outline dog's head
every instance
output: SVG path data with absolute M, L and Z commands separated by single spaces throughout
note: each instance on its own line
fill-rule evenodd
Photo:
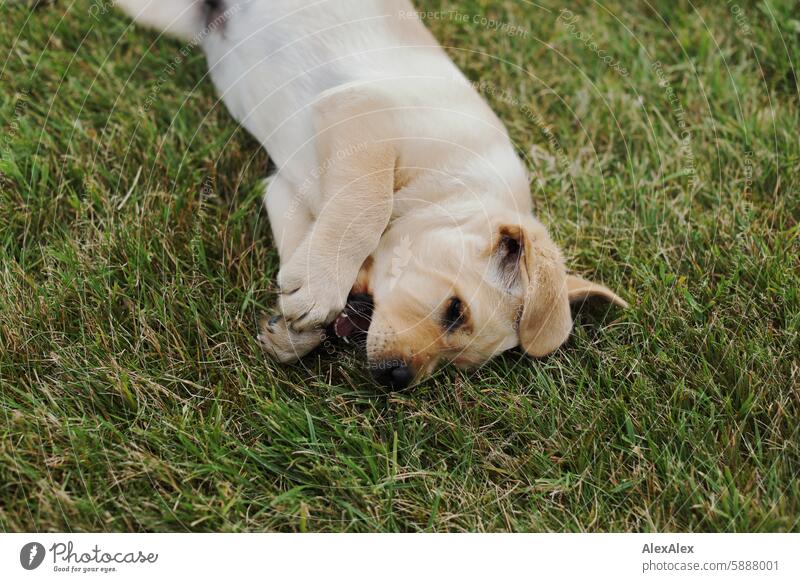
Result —
M 501 211 L 490 215 L 479 210 L 466 208 L 460 213 L 410 215 L 393 223 L 360 275 L 361 289 L 373 295 L 374 309 L 367 337 L 367 355 L 370 369 L 378 382 L 390 388 L 403 388 L 431 373 L 440 363 L 451 362 L 460 367 L 472 367 L 483 363 L 500 352 L 519 346 L 531 356 L 540 357 L 553 352 L 567 339 L 572 327 L 570 302 L 595 296 L 625 307 L 625 302 L 607 288 L 567 274 L 561 254 L 542 224 L 531 216 Z

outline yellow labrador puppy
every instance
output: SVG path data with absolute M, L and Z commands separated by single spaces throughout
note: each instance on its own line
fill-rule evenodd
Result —
M 624 307 L 624 301 L 605 287 L 567 274 L 561 254 L 542 224 L 532 216 L 528 176 L 501 122 L 428 32 L 407 0 L 117 0 L 117 4 L 137 21 L 183 39 L 189 47 L 200 44 L 207 57 L 211 78 L 232 115 L 263 144 L 279 170 L 266 182 L 265 203 L 280 256 L 280 316 L 269 320 L 259 338 L 267 352 L 281 362 L 294 361 L 318 346 L 325 327 L 341 313 L 351 292 L 371 294 L 375 309 L 367 334 L 367 359 L 376 379 L 390 388 L 402 388 L 430 373 L 442 361 L 471 367 L 517 345 L 536 358 L 553 352 L 568 338 L 572 325 L 569 303 L 595 295 Z

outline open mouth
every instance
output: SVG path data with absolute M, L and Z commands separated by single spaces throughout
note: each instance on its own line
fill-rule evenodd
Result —
M 355 294 L 351 293 L 344 309 L 334 321 L 328 326 L 328 334 L 341 339 L 346 343 L 355 345 L 362 348 L 366 348 L 367 335 L 372 316 L 374 304 L 371 296 L 366 294 Z
M 351 293 L 344 309 L 336 319 L 329 325 L 327 330 L 328 334 L 338 338 L 349 345 L 353 345 L 366 352 L 367 336 L 371 321 L 374 307 L 373 299 L 370 295 Z M 413 370 L 404 361 L 392 359 L 375 362 L 370 362 L 367 366 L 376 383 L 391 390 L 401 390 L 407 388 L 414 379 Z

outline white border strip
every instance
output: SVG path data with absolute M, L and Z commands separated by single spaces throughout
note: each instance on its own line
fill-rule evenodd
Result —
M 658 579 L 691 580 L 800 580 L 800 534 L 258 534 L 1 534 L 0 539 L 0 580 L 99 579 L 122 581 L 162 580 L 212 579 L 239 580 L 240 575 L 261 580 L 304 580 L 389 582 L 396 580 L 478 580 L 482 582 L 514 580 L 635 580 Z M 29 571 L 23 566 L 22 561 L 39 565 Z

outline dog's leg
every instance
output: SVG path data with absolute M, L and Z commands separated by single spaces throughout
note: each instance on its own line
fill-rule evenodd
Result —
M 321 199 L 315 213 L 317 217 L 303 241 L 287 262 L 281 266 L 278 282 L 281 291 L 280 308 L 290 327 L 296 331 L 318 329 L 333 320 L 345 306 L 348 295 L 366 258 L 375 250 L 390 219 L 393 201 L 396 152 L 386 137 L 396 133 L 390 128 L 391 93 L 367 89 L 357 86 L 348 86 L 322 95 L 314 107 L 315 144 L 318 159 L 325 170 L 319 181 Z
M 264 204 L 267 210 L 274 240 L 277 246 L 281 264 L 285 264 L 300 244 L 310 230 L 313 220 L 301 195 L 293 185 L 278 173 L 265 180 Z M 285 319 L 281 315 L 273 317 L 262 325 L 258 340 L 265 351 L 273 358 L 280 362 L 285 363 L 296 361 L 314 349 L 321 343 L 323 336 L 320 330 L 311 330 L 297 332 L 289 328 Z
M 313 218 L 301 193 L 288 181 L 283 178 L 279 173 L 265 179 L 265 187 L 264 202 L 269 218 L 273 238 L 278 249 L 280 260 L 282 265 L 286 263 L 310 230 L 313 223 Z
M 366 258 L 375 250 L 391 216 L 393 200 L 396 153 L 390 142 L 376 137 L 394 134 L 387 127 L 387 94 L 363 89 L 357 86 L 347 86 L 322 94 L 314 106 L 315 147 L 320 166 L 324 171 L 319 178 L 319 198 L 315 197 L 314 220 L 299 245 L 282 264 L 278 279 L 281 294 L 279 304 L 284 318 L 280 321 L 288 334 L 314 334 L 321 339 L 324 325 L 333 320 L 345 307 L 348 295 Z
M 282 363 L 290 363 L 298 360 L 316 348 L 324 340 L 324 329 L 312 329 L 299 332 L 291 329 L 282 315 L 277 315 L 262 324 L 260 333 L 257 338 L 260 345 L 269 356 Z
M 280 307 L 285 318 L 294 331 L 306 331 L 320 328 L 334 319 L 342 310 L 364 260 L 375 250 L 391 216 L 394 176 L 394 152 L 388 144 L 371 142 L 360 148 L 350 142 L 351 136 L 332 136 L 327 139 L 318 138 L 329 167 L 321 179 L 322 204 L 318 216 L 300 245 L 287 262 L 281 266 L 278 281 L 281 292 Z

